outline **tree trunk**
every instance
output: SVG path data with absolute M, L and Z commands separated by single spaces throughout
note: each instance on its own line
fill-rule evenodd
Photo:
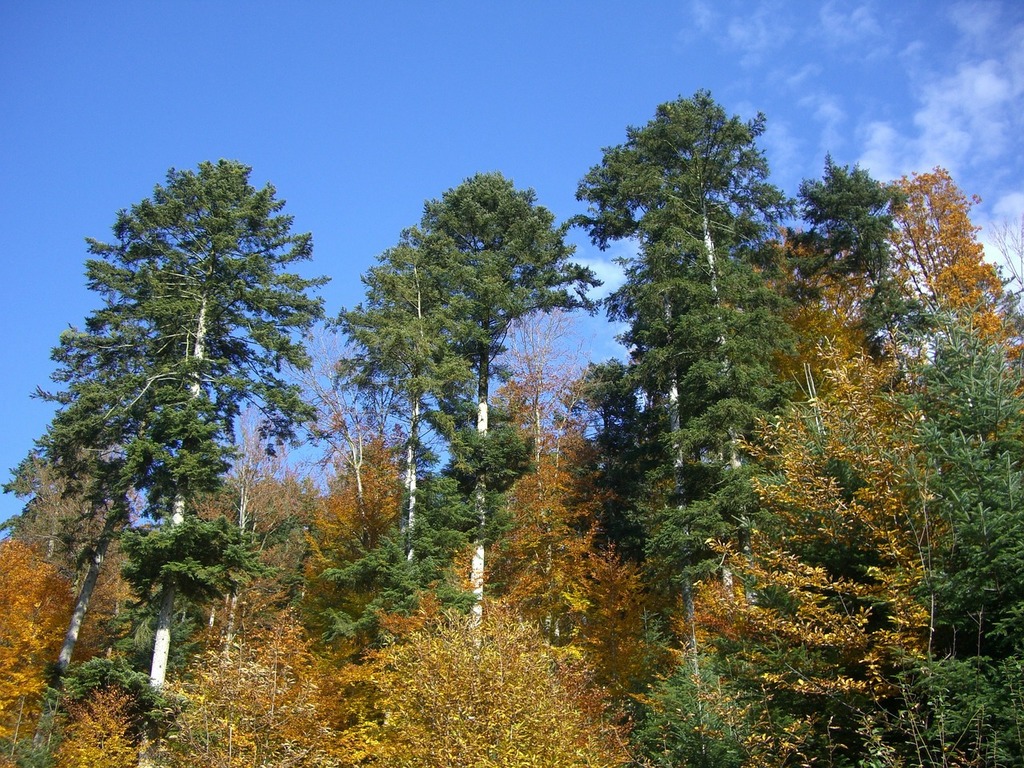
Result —
M 78 594 L 72 616 L 58 657 L 57 666 L 58 674 L 64 674 L 71 661 L 74 649 L 79 637 L 82 625 L 110 542 L 113 536 L 113 525 L 109 516 L 96 543 L 89 563 L 89 567 Z
M 174 584 L 169 584 L 164 587 L 160 610 L 158 614 L 150 679 L 150 683 L 153 688 L 159 690 L 164 686 L 170 646 L 174 601 L 176 589 Z
M 483 601 L 485 577 L 485 537 L 486 515 L 486 484 L 483 476 L 478 476 L 474 497 L 475 510 L 478 522 L 477 541 L 471 565 L 471 587 L 476 599 L 473 609 L 473 620 L 478 625 L 482 621 Z M 477 432 L 479 436 L 486 436 L 488 429 L 488 393 L 489 363 L 487 351 L 481 353 L 480 373 L 478 387 Z
M 151 686 L 158 690 L 162 689 L 165 681 L 171 638 L 171 631 L 176 584 L 172 583 L 163 584 L 163 597 L 157 619 L 150 679 Z M 207 301 L 205 297 L 201 300 L 196 325 L 196 333 L 191 355 L 197 362 L 205 359 L 205 340 L 207 329 Z M 185 518 L 185 499 L 179 492 L 174 499 L 169 527 L 173 529 L 181 525 Z M 198 398 L 202 392 L 201 378 L 197 374 L 190 384 L 190 391 L 193 398 Z
M 407 497 L 407 506 L 405 524 L 406 558 L 410 561 L 414 559 L 413 531 L 415 524 L 417 485 L 417 475 L 416 450 L 418 445 L 420 405 L 417 397 L 413 403 L 410 425 L 410 433 L 406 453 L 406 469 L 405 482 Z

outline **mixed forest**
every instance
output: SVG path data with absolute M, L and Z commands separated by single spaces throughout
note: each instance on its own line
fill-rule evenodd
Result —
M 732 116 L 705 91 L 664 104 L 583 170 L 576 194 L 584 212 L 562 223 L 527 190 L 499 173 L 479 173 L 431 200 L 362 277 L 364 299 L 353 307 L 325 307 L 311 270 L 313 236 L 296 232 L 273 186 L 252 187 L 249 167 L 225 159 L 170 173 L 148 198 L 117 213 L 110 241 L 89 240 L 85 271 L 95 310 L 55 340 L 53 381 L 38 390 L 55 414 L 4 487 L 25 502 L 0 541 L 0 767 L 468 766 L 482 767 L 1007 766 L 1024 764 L 1024 331 L 1020 304 L 1024 231 L 1014 223 L 995 233 L 1004 268 L 985 260 L 969 197 L 941 167 L 886 181 L 831 160 L 791 196 L 773 185 L 760 140 L 766 121 Z M 623 284 L 596 302 L 594 273 L 574 260 L 570 229 L 622 254 Z M 602 312 L 621 329 L 623 359 L 585 360 L 576 318 Z

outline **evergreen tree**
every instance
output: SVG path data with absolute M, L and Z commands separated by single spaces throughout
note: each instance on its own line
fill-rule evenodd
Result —
M 603 159 L 580 182 L 578 197 L 591 205 L 588 214 L 577 219 L 599 247 L 628 238 L 639 244 L 637 256 L 623 260 L 627 282 L 607 300 L 610 318 L 629 324 L 621 339 L 630 350 L 629 377 L 651 407 L 664 411 L 662 436 L 671 466 L 661 466 L 660 483 L 666 503 L 654 503 L 647 517 L 648 549 L 654 565 L 683 595 L 692 620 L 692 582 L 705 568 L 706 540 L 737 535 L 744 540 L 754 505 L 739 440 L 752 430 L 755 419 L 779 404 L 781 391 L 771 372 L 772 356 L 786 337 L 778 295 L 765 283 L 767 240 L 775 223 L 788 211 L 788 201 L 768 180 L 768 165 L 756 142 L 764 129 L 763 115 L 746 122 L 730 116 L 704 91 L 660 106 L 647 126 L 628 129 L 626 143 L 605 150 Z M 648 489 L 658 489 L 658 478 L 651 476 Z
M 416 519 L 418 485 L 424 451 L 423 437 L 424 421 L 429 422 L 439 400 L 470 380 L 471 374 L 464 359 L 454 354 L 447 331 L 453 326 L 448 298 L 450 289 L 436 262 L 423 242 L 423 234 L 415 227 L 403 233 L 400 243 L 378 257 L 379 264 L 368 271 L 362 279 L 366 287 L 366 300 L 351 310 L 343 310 L 339 317 L 340 325 L 354 346 L 354 384 L 363 389 L 389 388 L 403 403 L 405 502 L 403 521 L 406 556 L 411 560 L 414 556 L 413 538 Z
M 461 399 L 447 402 L 448 427 L 455 467 L 471 490 L 478 527 L 470 579 L 480 612 L 484 586 L 484 564 L 489 497 L 507 488 L 528 462 L 528 455 L 512 429 L 493 429 L 489 408 L 493 381 L 502 379 L 503 371 L 497 363 L 512 323 L 532 312 L 590 306 L 584 291 L 597 282 L 590 270 L 568 260 L 574 250 L 564 242 L 566 226 L 555 227 L 552 213 L 537 203 L 533 190 L 519 190 L 499 173 L 475 175 L 435 200 L 426 203 L 420 226 L 423 245 L 447 294 L 451 321 L 443 333 L 454 351 L 469 365 L 475 384 L 475 406 L 469 410 Z M 461 429 L 468 422 L 475 418 L 475 428 Z
M 918 411 L 918 440 L 924 460 L 914 479 L 939 534 L 928 541 L 922 556 L 928 567 L 918 596 L 929 613 L 928 657 L 907 674 L 904 691 L 910 700 L 903 731 L 914 736 L 918 750 L 938 762 L 938 756 L 957 752 L 982 765 L 1018 765 L 1024 759 L 1022 671 L 1024 664 L 1024 456 L 1020 437 L 1024 428 L 1024 384 L 1019 366 L 1005 344 L 990 337 L 986 315 L 981 315 L 981 329 L 959 319 L 945 325 L 935 337 L 934 362 L 919 368 L 920 393 L 909 403 Z
M 896 333 L 916 326 L 919 306 L 901 294 L 891 247 L 894 230 L 893 209 L 903 198 L 897 186 L 884 184 L 872 178 L 868 172 L 858 167 L 838 166 L 827 156 L 823 179 L 802 182 L 799 194 L 800 217 L 810 226 L 806 231 L 788 233 L 800 257 L 795 263 L 797 279 L 792 282 L 804 301 L 816 300 L 830 285 L 841 284 L 844 292 L 854 292 L 855 319 L 870 349 L 877 354 L 895 340 Z
M 209 562 L 221 544 L 240 557 L 228 527 L 187 517 L 191 500 L 216 487 L 231 460 L 234 422 L 244 402 L 255 403 L 263 417 L 263 435 L 268 441 L 290 438 L 294 423 L 308 415 L 297 388 L 279 375 L 282 362 L 301 367 L 307 359 L 298 335 L 322 315 L 321 301 L 307 295 L 325 279 L 306 279 L 288 270 L 312 255 L 311 235 L 295 235 L 272 186 L 256 189 L 249 184 L 250 169 L 238 162 L 201 163 L 197 171 L 169 171 L 165 185 L 156 187 L 151 197 L 117 214 L 113 244 L 89 239 L 88 286 L 102 296 L 103 305 L 86 319 L 84 330 L 65 332 L 54 355 L 60 366 L 55 379 L 67 386 L 57 397 L 65 405 L 54 421 L 70 437 L 61 443 L 116 457 L 116 489 L 134 488 L 145 493 L 149 516 L 166 522 L 163 529 L 146 530 L 125 546 L 139 558 L 163 552 L 165 561 L 136 560 L 131 570 L 141 588 L 156 593 L 159 609 L 151 679 L 156 688 L 164 683 L 175 592 L 188 584 L 200 592 L 214 591 L 227 563 Z

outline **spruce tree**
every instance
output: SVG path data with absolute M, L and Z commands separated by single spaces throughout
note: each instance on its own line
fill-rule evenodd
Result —
M 353 348 L 352 359 L 346 363 L 353 371 L 352 383 L 362 390 L 389 389 L 401 405 L 401 424 L 404 437 L 404 474 L 405 496 L 402 523 L 406 558 L 413 560 L 418 491 L 425 449 L 423 438 L 425 425 L 436 417 L 437 402 L 471 381 L 471 373 L 465 360 L 454 352 L 448 332 L 452 324 L 448 283 L 438 271 L 436 261 L 423 242 L 423 235 L 416 227 L 403 232 L 400 243 L 380 255 L 377 262 L 362 278 L 366 291 L 365 300 L 354 308 L 340 312 L 339 321 Z
M 499 173 L 475 175 L 426 205 L 420 226 L 422 246 L 435 266 L 437 278 L 446 291 L 450 323 L 443 333 L 456 354 L 470 366 L 475 390 L 471 409 L 461 397 L 444 403 L 455 468 L 472 496 L 477 528 L 471 575 L 478 619 L 484 588 L 484 563 L 489 513 L 493 495 L 507 489 L 528 464 L 529 451 L 518 443 L 513 429 L 495 429 L 490 408 L 493 383 L 505 375 L 499 362 L 510 327 L 518 319 L 535 312 L 590 306 L 585 289 L 598 283 L 591 271 L 569 260 L 574 249 L 564 241 L 567 226 L 556 226 L 551 212 L 537 203 L 533 190 L 520 190 Z
M 323 314 L 321 301 L 308 293 L 325 282 L 324 278 L 306 279 L 289 270 L 312 255 L 311 235 L 291 233 L 292 217 L 280 213 L 283 206 L 271 184 L 257 190 L 249 182 L 250 168 L 234 161 L 202 162 L 196 171 L 171 170 L 150 197 L 117 214 L 112 244 L 89 239 L 88 286 L 102 297 L 101 307 L 88 316 L 83 329 L 66 332 L 53 356 L 60 366 L 54 378 L 65 387 L 54 396 L 64 406 L 55 419 L 62 445 L 109 457 L 104 466 L 117 474 L 116 491 L 133 489 L 144 494 L 148 516 L 164 525 L 140 532 L 125 546 L 136 557 L 129 571 L 138 586 L 159 603 L 151 681 L 158 689 L 164 682 L 175 594 L 180 587 L 199 594 L 218 590 L 230 576 L 231 569 L 249 561 L 223 523 L 199 521 L 189 504 L 218 485 L 232 458 L 234 422 L 244 404 L 253 403 L 263 415 L 263 436 L 270 442 L 292 437 L 294 424 L 309 415 L 296 387 L 280 375 L 282 364 L 304 366 L 307 357 L 298 336 Z
M 782 391 L 772 374 L 772 357 L 786 339 L 779 297 L 766 283 L 765 273 L 771 267 L 766 241 L 790 204 L 768 180 L 768 163 L 756 143 L 765 128 L 763 115 L 748 121 L 729 115 L 703 90 L 690 98 L 662 104 L 647 126 L 628 128 L 626 143 L 605 149 L 602 161 L 579 184 L 578 198 L 590 204 L 588 214 L 576 218 L 599 247 L 630 238 L 639 246 L 635 257 L 622 259 L 627 281 L 606 302 L 611 319 L 628 324 L 620 340 L 630 349 L 629 377 L 649 407 L 664 412 L 662 435 L 669 464 L 648 477 L 648 500 L 667 485 L 665 504 L 647 504 L 648 553 L 652 563 L 682 595 L 692 620 L 692 582 L 707 569 L 707 540 L 733 536 L 745 539 L 754 505 L 740 441 L 752 430 L 755 420 L 779 404 Z

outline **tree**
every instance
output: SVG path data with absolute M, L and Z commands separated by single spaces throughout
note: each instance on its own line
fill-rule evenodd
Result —
M 263 765 L 327 768 L 341 763 L 336 734 L 324 724 L 323 707 L 325 698 L 320 689 L 315 661 L 293 616 L 288 611 L 278 614 L 269 627 L 253 634 L 224 652 L 212 649 L 201 656 L 192 676 L 171 686 L 176 697 L 173 709 L 173 736 L 168 739 L 161 764 L 178 768 L 239 768 Z
M 89 239 L 88 286 L 102 296 L 103 305 L 87 318 L 84 330 L 66 331 L 54 356 L 61 366 L 55 378 L 67 387 L 58 397 L 64 406 L 55 419 L 67 426 L 68 444 L 116 456 L 117 488 L 133 487 L 145 493 L 150 516 L 167 521 L 163 529 L 148 529 L 125 548 L 139 557 L 159 551 L 171 554 L 185 539 L 209 556 L 214 538 L 224 543 L 222 527 L 195 520 L 179 535 L 193 499 L 217 486 L 232 457 L 233 424 L 244 402 L 254 403 L 262 413 L 264 438 L 275 441 L 292 436 L 293 424 L 309 415 L 296 387 L 278 375 L 282 362 L 302 367 L 307 360 L 298 335 L 322 315 L 321 301 L 307 295 L 325 280 L 303 278 L 288 269 L 311 256 L 312 242 L 309 234 L 295 235 L 271 184 L 257 190 L 249 184 L 250 169 L 238 162 L 201 163 L 197 171 L 169 171 L 165 185 L 156 187 L 151 197 L 117 214 L 112 244 Z M 219 586 L 203 582 L 209 572 L 190 572 L 189 561 L 171 559 L 161 563 L 136 563 L 135 575 L 147 574 L 159 604 L 151 677 L 154 687 L 161 687 L 165 677 L 175 593 L 187 583 L 209 593 Z M 92 425 L 98 413 L 105 423 Z
M 518 473 L 516 466 L 526 459 L 508 430 L 494 430 L 489 411 L 492 384 L 504 375 L 496 361 L 505 349 L 506 336 L 515 321 L 532 313 L 589 306 L 584 291 L 597 282 L 590 270 L 568 260 L 574 250 L 564 242 L 566 226 L 556 227 L 552 213 L 537 204 L 533 190 L 518 190 L 499 173 L 475 175 L 435 200 L 426 203 L 419 229 L 427 260 L 434 265 L 434 276 L 446 290 L 451 321 L 442 332 L 453 350 L 469 364 L 475 385 L 475 407 L 470 411 L 463 400 L 448 401 L 449 429 L 456 466 L 471 487 L 478 526 L 470 580 L 476 599 L 477 616 L 482 609 L 489 496 L 504 490 Z M 471 418 L 475 418 L 475 430 L 455 430 Z
M 96 690 L 88 699 L 69 705 L 70 724 L 66 727 L 64 737 L 55 755 L 57 768 L 89 768 L 101 764 L 110 768 L 129 768 L 138 764 L 138 745 L 130 732 L 129 699 L 127 694 L 115 687 Z
M 367 445 L 358 477 L 353 469 L 347 468 L 334 477 L 326 495 L 313 511 L 307 533 L 308 556 L 305 565 L 305 583 L 302 604 L 307 624 L 333 652 L 331 656 L 346 660 L 359 656 L 375 639 L 380 612 L 409 608 L 415 594 L 412 566 L 406 559 L 396 536 L 402 489 L 396 469 L 394 452 L 378 441 Z
M 783 753 L 798 747 L 805 757 L 833 750 L 852 755 L 868 752 L 870 728 L 879 716 L 900 706 L 898 676 L 904 665 L 926 654 L 930 616 L 920 597 L 929 551 L 940 531 L 927 505 L 928 494 L 908 481 L 919 457 L 913 434 L 918 414 L 900 401 L 898 366 L 894 358 L 875 360 L 866 353 L 852 360 L 836 353 L 822 377 L 828 379 L 821 396 L 793 406 L 779 418 L 763 424 L 754 449 L 765 470 L 756 483 L 758 495 L 771 514 L 756 534 L 753 558 L 730 552 L 738 572 L 753 585 L 757 596 L 754 605 L 726 591 L 706 590 L 702 597 L 711 643 L 717 650 L 721 669 L 741 702 L 751 706 L 772 729 L 752 736 L 769 739 Z
M 799 212 L 808 229 L 800 232 L 788 231 L 788 241 L 792 246 L 794 277 L 792 285 L 800 300 L 811 303 L 820 296 L 836 301 L 853 319 L 873 353 L 879 354 L 894 341 L 897 330 L 915 328 L 917 304 L 901 294 L 890 245 L 893 228 L 893 210 L 901 195 L 896 186 L 879 183 L 860 167 L 839 166 L 827 156 L 823 179 L 802 182 L 799 194 Z
M 9 738 L 14 742 L 32 726 L 40 696 L 47 684 L 46 666 L 55 659 L 61 642 L 60 629 L 66 624 L 71 608 L 70 584 L 28 544 L 14 539 L 0 542 L 0 627 L 0 737 Z
M 389 389 L 404 403 L 405 509 L 402 524 L 405 531 L 406 556 L 411 560 L 414 556 L 413 541 L 417 503 L 417 489 L 424 449 L 422 435 L 425 419 L 429 422 L 428 410 L 453 389 L 465 384 L 471 376 L 466 360 L 454 354 L 447 331 L 452 327 L 449 300 L 450 285 L 441 276 L 428 248 L 424 247 L 422 231 L 413 228 L 403 232 L 400 243 L 377 257 L 379 264 L 362 276 L 366 291 L 366 301 L 349 310 L 343 310 L 339 317 L 340 326 L 355 346 L 356 352 L 350 364 L 354 371 L 354 384 L 363 390 Z
M 919 364 L 913 371 L 920 386 L 908 403 L 919 414 L 915 438 L 922 456 L 914 479 L 940 534 L 932 538 L 926 551 L 928 568 L 917 594 L 928 609 L 928 654 L 904 678 L 912 717 L 899 723 L 923 753 L 931 755 L 962 755 L 986 764 L 1015 764 L 1024 759 L 1021 671 L 1024 666 L 1024 517 L 1020 504 L 1024 485 L 1024 453 L 1020 437 L 1024 428 L 1024 385 L 1017 357 L 1003 340 L 991 335 L 990 316 L 981 313 L 978 327 L 958 313 L 933 334 L 933 362 Z
M 772 357 L 787 337 L 780 315 L 781 301 L 764 277 L 771 251 L 764 247 L 774 225 L 789 208 L 786 199 L 768 180 L 768 165 L 756 142 L 764 129 L 763 115 L 748 121 L 729 115 L 703 90 L 690 98 L 662 104 L 648 125 L 628 129 L 626 143 L 605 150 L 602 161 L 581 180 L 576 197 L 589 203 L 589 213 L 576 219 L 601 249 L 618 240 L 633 239 L 639 245 L 636 257 L 623 260 L 627 281 L 607 302 L 610 318 L 629 324 L 621 339 L 630 350 L 629 379 L 649 405 L 665 415 L 659 432 L 671 465 L 658 467 L 648 481 L 665 503 L 654 501 L 646 525 L 651 562 L 682 595 L 692 621 L 692 582 L 709 564 L 705 541 L 730 536 L 746 539 L 754 506 L 739 440 L 753 429 L 755 419 L 779 405 L 782 391 L 772 375 Z
M 379 707 L 384 716 L 369 749 L 388 765 L 412 767 L 472 766 L 514 768 L 530 766 L 623 766 L 628 760 L 615 729 L 603 722 L 600 695 L 589 689 L 584 675 L 543 644 L 535 630 L 500 612 L 493 612 L 478 625 L 471 618 L 445 617 L 436 627 L 425 629 L 376 654 L 374 679 L 381 692 Z
M 53 563 L 76 585 L 77 597 L 57 660 L 57 671 L 63 673 L 70 663 L 110 546 L 118 537 L 128 522 L 129 505 L 123 497 L 119 502 L 109 498 L 104 482 L 94 474 L 103 464 L 105 457 L 98 453 L 91 463 L 81 453 L 62 457 L 55 445 L 58 428 L 53 428 L 37 443 L 37 447 L 15 470 L 14 479 L 4 488 L 27 500 L 23 512 L 6 524 L 19 540 L 43 543 L 48 561 Z
M 894 209 L 893 253 L 898 279 L 905 295 L 922 303 L 931 314 L 952 313 L 969 320 L 978 331 L 996 337 L 1002 330 L 1002 284 L 996 266 L 984 260 L 984 249 L 975 237 L 980 229 L 970 222 L 970 208 L 981 200 L 976 197 L 968 199 L 944 168 L 936 168 L 932 172 L 901 177 L 895 184 L 903 196 Z

